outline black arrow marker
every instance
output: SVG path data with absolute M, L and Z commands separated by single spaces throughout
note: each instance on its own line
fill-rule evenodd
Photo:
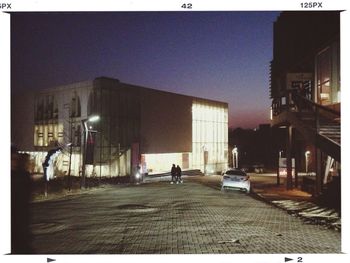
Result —
M 47 263 L 50 262 L 55 261 L 55 259 L 47 258 Z
M 293 260 L 293 259 L 285 257 L 285 262 L 287 262 Z

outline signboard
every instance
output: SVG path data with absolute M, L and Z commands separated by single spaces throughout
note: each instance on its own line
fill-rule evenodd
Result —
M 292 89 L 296 89 L 300 87 L 301 83 L 303 85 L 308 85 L 313 78 L 312 73 L 288 73 L 287 76 L 287 88 L 288 90 Z

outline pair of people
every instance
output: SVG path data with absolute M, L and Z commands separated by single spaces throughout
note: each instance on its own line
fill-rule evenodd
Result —
M 172 183 L 176 182 L 177 183 L 181 182 L 182 184 L 182 180 L 181 177 L 182 173 L 181 169 L 179 165 L 175 166 L 175 164 L 173 164 L 171 170 L 172 181 L 170 182 Z

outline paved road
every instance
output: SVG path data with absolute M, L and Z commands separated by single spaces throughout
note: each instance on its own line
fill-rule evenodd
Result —
M 306 224 L 298 218 L 291 216 L 286 212 L 253 198 L 245 193 L 237 192 L 224 193 L 216 189 L 199 183 L 185 179 L 185 184 L 171 185 L 166 182 L 155 182 L 132 186 L 111 186 L 90 190 L 82 194 L 49 201 L 33 203 L 33 214 L 32 231 L 34 235 L 33 245 L 37 254 L 143 254 L 236 253 L 340 253 L 340 233 L 320 226 Z

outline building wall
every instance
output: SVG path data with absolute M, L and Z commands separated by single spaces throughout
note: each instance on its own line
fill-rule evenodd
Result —
M 159 92 L 152 90 L 141 90 L 141 127 L 140 131 L 141 137 L 141 153 L 145 154 L 166 153 L 171 153 L 192 152 L 192 117 L 191 112 L 192 102 L 192 98 L 180 95 L 163 92 Z
M 228 106 L 224 103 L 220 103 L 199 99 L 194 99 L 192 107 L 192 167 L 195 168 L 200 169 L 206 173 L 212 173 L 225 170 L 227 168 L 228 158 Z
M 47 152 L 51 149 L 59 146 L 64 149 L 63 153 L 59 155 L 55 161 L 56 170 L 55 171 L 56 175 L 64 175 L 68 174 L 69 166 L 69 149 L 68 144 L 73 142 L 72 151 L 71 174 L 77 176 L 81 173 L 82 160 L 81 156 L 82 148 L 82 129 L 81 120 L 87 117 L 87 107 L 89 94 L 93 88 L 92 81 L 85 81 L 43 90 L 36 93 L 33 107 L 34 111 L 31 117 L 34 120 L 31 144 L 36 151 L 30 152 L 32 161 L 34 164 L 34 172 L 42 172 L 42 164 L 45 159 Z
M 81 82 L 40 91 L 35 95 L 34 110 L 31 120 L 34 120 L 31 140 L 35 150 L 30 151 L 34 165 L 33 172 L 42 172 L 42 164 L 47 152 L 51 149 L 59 146 L 63 148 L 63 152 L 55 159 L 56 175 L 68 175 L 70 150 L 67 144 L 72 143 L 72 152 L 71 175 L 80 176 L 82 169 L 82 155 L 84 147 L 82 120 L 94 115 L 100 115 L 100 120 L 95 123 L 88 123 L 92 130 L 97 131 L 93 140 L 94 147 L 93 154 L 93 161 L 86 166 L 86 176 L 118 176 L 129 175 L 133 172 L 136 165 L 147 164 L 149 171 L 154 172 L 168 171 L 173 163 L 180 165 L 184 169 L 204 169 L 203 153 L 199 145 L 206 144 L 208 148 L 206 166 L 212 170 L 222 170 L 227 164 L 227 104 L 140 87 L 122 83 L 115 79 L 100 77 L 93 81 Z M 135 149 L 139 149 L 136 154 L 135 160 Z
M 34 146 L 37 150 L 44 149 L 47 147 L 54 147 L 60 145 L 65 145 L 72 141 L 73 139 L 74 130 L 80 126 L 81 126 L 81 120 L 87 117 L 87 111 L 88 95 L 92 88 L 92 81 L 88 82 L 81 82 L 55 88 L 51 89 L 48 89 L 38 92 L 35 97 L 34 108 L 34 123 L 35 127 L 34 134 Z M 72 116 L 72 98 L 79 98 L 81 109 L 80 114 Z M 76 142 L 77 146 L 81 144 L 80 142 Z M 70 131 L 72 127 L 73 132 Z
M 314 74 L 315 57 L 321 47 L 328 45 L 330 41 L 340 37 L 340 11 L 314 12 L 287 11 L 289 12 L 282 12 L 274 24 L 273 37 L 273 59 L 271 63 L 271 77 L 270 98 L 279 98 L 283 96 L 286 89 L 286 73 L 310 73 Z

